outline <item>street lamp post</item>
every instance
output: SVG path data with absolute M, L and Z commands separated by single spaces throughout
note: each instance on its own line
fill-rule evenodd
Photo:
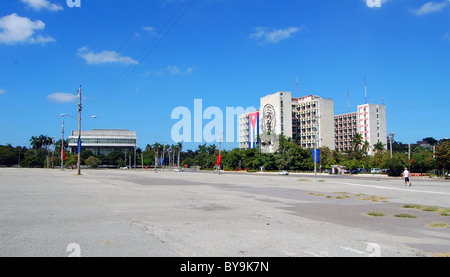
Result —
M 77 163 L 78 175 L 81 175 L 81 112 L 82 108 L 81 101 L 81 85 L 79 88 L 78 96 L 79 100 L 78 109 L 78 152 L 77 150 L 78 154 Z
M 392 160 L 393 155 L 392 142 L 392 141 L 394 137 L 394 133 L 392 132 L 389 133 L 390 147 L 390 155 Z
M 64 139 L 64 116 L 68 116 L 72 118 L 77 119 L 77 118 L 71 115 L 67 114 L 61 114 L 62 118 L 63 116 L 62 125 L 62 134 L 61 153 L 61 169 L 62 171 L 64 167 L 63 163 Z M 78 140 L 80 143 L 81 139 L 81 117 L 78 118 L 79 123 L 78 136 Z M 80 176 L 80 157 L 81 151 L 78 151 L 78 159 L 77 163 L 78 167 L 78 173 Z M 93 115 L 95 116 L 91 116 L 90 118 L 97 118 L 97 116 Z
M 61 114 L 62 118 L 62 134 L 61 151 L 61 169 L 63 172 L 64 168 L 64 118 L 65 114 Z

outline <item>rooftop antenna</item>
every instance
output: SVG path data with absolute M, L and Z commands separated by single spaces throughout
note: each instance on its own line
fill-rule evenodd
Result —
M 296 76 L 296 84 L 297 98 L 299 97 L 299 93 L 298 82 L 298 76 Z
M 382 105 L 384 105 L 384 96 L 382 96 Z
M 367 104 L 367 94 L 366 79 L 366 75 L 364 75 L 364 80 L 365 94 L 365 104 Z

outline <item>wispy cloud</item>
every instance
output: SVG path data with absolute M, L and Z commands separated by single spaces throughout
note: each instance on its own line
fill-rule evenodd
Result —
M 263 27 L 256 27 L 254 33 L 250 34 L 249 38 L 258 40 L 260 43 L 265 44 L 275 44 L 283 40 L 288 39 L 292 37 L 292 35 L 305 29 L 305 27 L 291 27 L 284 29 L 278 29 Z
M 444 40 L 449 41 L 450 41 L 450 33 L 446 33 L 442 36 Z
M 20 0 L 29 7 L 37 11 L 44 9 L 52 11 L 58 11 L 63 10 L 62 6 L 57 4 L 54 4 L 47 0 Z
M 73 102 L 77 99 L 77 95 L 74 94 L 57 92 L 58 93 L 54 93 L 47 96 L 47 100 L 51 102 L 60 103 L 66 103 Z
M 40 20 L 33 21 L 28 18 L 19 16 L 15 13 L 0 18 L 0 44 L 7 44 L 11 45 L 19 43 L 40 44 L 45 44 L 49 42 L 55 42 L 55 39 L 49 36 L 43 36 L 41 35 L 35 36 L 35 31 L 40 31 L 45 29 L 45 23 Z
M 166 70 L 172 75 L 189 74 L 191 74 L 193 72 L 193 68 L 192 67 L 188 67 L 185 71 L 183 71 L 176 66 L 171 66 L 169 65 Z
M 178 66 L 174 66 L 170 65 L 165 69 L 161 70 L 152 70 L 147 72 L 143 74 L 143 76 L 156 75 L 162 75 L 166 73 L 172 75 L 189 75 L 193 73 L 194 72 L 194 68 L 192 67 L 188 67 L 184 70 L 180 69 Z
M 448 5 L 448 1 L 444 1 L 440 2 L 428 2 L 423 5 L 419 8 L 410 10 L 410 12 L 418 16 L 425 15 L 441 11 L 442 10 Z
M 130 57 L 124 56 L 122 56 L 118 53 L 114 51 L 104 51 L 96 53 L 95 53 L 87 47 L 85 46 L 86 47 L 79 48 L 77 54 L 79 56 L 83 58 L 87 63 L 92 64 L 105 64 L 109 63 L 132 64 L 138 64 L 138 62 Z
M 150 26 L 145 26 L 147 27 L 143 27 L 142 29 L 152 35 L 156 35 L 156 33 L 155 28 Z
M 0 95 L 6 93 L 6 90 L 0 88 Z

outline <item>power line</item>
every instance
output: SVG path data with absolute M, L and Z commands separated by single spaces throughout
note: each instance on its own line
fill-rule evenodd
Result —
M 191 7 L 196 0 L 192 0 L 188 6 L 183 10 L 183 8 L 187 1 L 183 1 L 179 7 L 172 15 L 169 19 L 164 25 L 152 41 L 149 43 L 147 45 L 136 58 L 138 64 L 132 64 L 127 67 L 111 84 L 111 85 L 102 91 L 102 95 L 110 92 L 127 78 L 154 50 L 181 19 Z M 175 17 L 175 21 L 169 26 L 170 22 L 174 20 Z M 165 32 L 164 30 L 168 27 L 168 28 Z M 149 49 L 148 53 L 146 51 Z M 177 18 L 177 14 L 179 14 Z
M 132 31 L 130 32 L 128 36 L 118 49 L 117 48 L 116 52 L 120 52 L 124 47 L 139 27 L 142 26 L 143 21 L 144 21 L 153 9 L 157 1 L 155 0 L 151 6 L 149 8 L 141 19 L 136 25 Z M 83 86 L 95 79 L 100 73 L 104 71 L 107 66 L 106 64 L 104 65 L 103 65 L 101 69 L 100 69 L 90 78 L 82 84 Z

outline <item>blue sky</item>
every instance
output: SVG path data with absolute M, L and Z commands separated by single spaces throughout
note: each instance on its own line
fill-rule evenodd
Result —
M 356 111 L 356 105 L 364 103 L 364 75 L 367 80 L 368 102 L 386 104 L 388 132 L 394 132 L 396 141 L 412 143 L 429 136 L 439 139 L 450 136 L 449 118 L 450 68 L 450 0 L 380 0 L 381 7 L 369 7 L 366 0 L 299 0 L 293 1 L 243 0 L 80 0 L 81 7 L 69 7 L 65 0 L 3 0 L 0 15 L 0 144 L 28 146 L 31 136 L 44 135 L 61 137 L 61 113 L 77 116 L 76 91 L 81 84 L 83 99 L 83 119 L 96 114 L 98 119 L 87 119 L 82 122 L 83 129 L 105 128 L 129 129 L 137 132 L 139 146 L 161 142 L 172 143 L 171 128 L 178 120 L 171 119 L 171 111 L 183 105 L 193 112 L 195 99 L 202 99 L 203 108 L 218 107 L 225 113 L 227 107 L 258 107 L 260 97 L 280 91 L 290 91 L 296 96 L 296 79 L 298 75 L 299 96 L 314 94 L 334 100 L 335 114 L 347 112 L 347 90 L 350 94 L 350 111 Z M 65 117 L 66 135 L 77 127 L 76 120 Z M 224 149 L 237 147 L 237 142 L 223 145 Z M 195 144 L 186 144 L 185 148 L 195 148 Z M 203 120 L 204 126 L 211 120 Z

